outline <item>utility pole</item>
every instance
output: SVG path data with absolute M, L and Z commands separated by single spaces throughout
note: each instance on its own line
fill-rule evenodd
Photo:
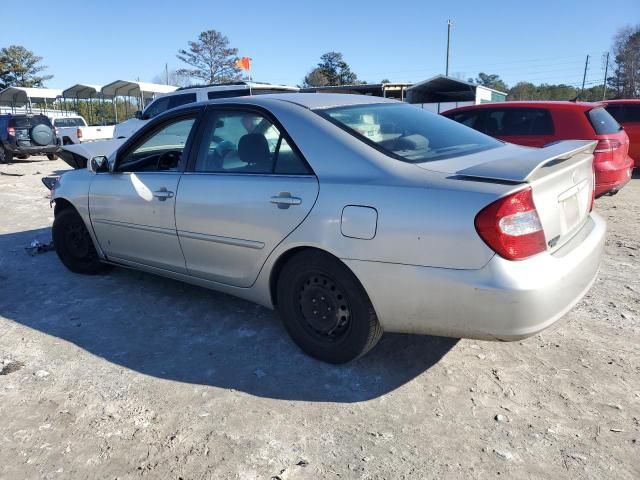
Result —
M 446 59 L 446 64 L 445 75 L 448 76 L 449 72 L 450 47 L 450 41 L 451 33 L 452 21 L 449 19 L 447 22 L 447 38 Z
M 583 93 L 585 85 L 586 77 L 589 61 L 589 55 L 587 55 L 585 65 L 582 84 L 580 95 Z
M 607 84 L 607 78 L 609 62 L 609 58 L 610 52 L 607 52 L 606 56 L 605 65 L 604 79 L 603 86 L 604 84 L 603 93 L 603 102 L 606 98 Z

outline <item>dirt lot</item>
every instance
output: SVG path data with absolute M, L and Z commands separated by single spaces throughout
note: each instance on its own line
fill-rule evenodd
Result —
M 318 363 L 296 350 L 273 312 L 237 299 L 142 273 L 118 269 L 102 277 L 83 277 L 66 271 L 53 252 L 30 256 L 24 250 L 33 239 L 49 240 L 52 217 L 40 176 L 66 167 L 63 162 L 34 159 L 0 167 L 0 479 L 46 478 L 281 479 L 350 478 L 374 479 L 427 478 L 543 478 L 640 479 L 640 177 L 636 176 L 618 196 L 597 200 L 597 210 L 608 219 L 610 229 L 600 278 L 586 299 L 551 330 L 522 342 L 498 343 L 387 334 L 375 350 L 354 364 L 338 367 Z

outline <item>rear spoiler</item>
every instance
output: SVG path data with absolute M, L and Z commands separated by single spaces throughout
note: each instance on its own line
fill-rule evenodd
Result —
M 517 183 L 530 182 L 539 176 L 543 167 L 561 163 L 573 157 L 583 158 L 584 155 L 592 155 L 597 142 L 590 140 L 567 140 L 553 143 L 541 148 L 522 149 L 517 158 L 509 159 L 502 159 L 486 162 L 456 172 L 457 175 L 467 177 L 491 179 Z

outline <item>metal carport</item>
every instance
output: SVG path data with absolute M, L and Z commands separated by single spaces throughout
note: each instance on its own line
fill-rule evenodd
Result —
M 143 82 L 122 80 L 117 80 L 102 87 L 101 92 L 105 97 L 112 97 L 114 104 L 114 112 L 116 124 L 118 121 L 117 116 L 116 99 L 118 96 L 129 97 L 135 97 L 139 100 L 141 109 L 143 109 L 145 98 L 151 97 L 154 98 L 158 94 L 169 93 L 175 91 L 178 87 L 167 85 Z M 125 102 L 125 109 L 127 109 L 127 105 Z
M 45 104 L 45 111 L 48 106 L 48 100 L 53 104 L 58 97 L 62 94 L 62 90 L 58 89 L 23 87 L 8 87 L 0 92 L 0 103 L 8 103 L 11 107 L 12 111 L 21 106 L 27 107 L 28 111 L 32 113 L 32 106 L 34 103 L 39 104 Z

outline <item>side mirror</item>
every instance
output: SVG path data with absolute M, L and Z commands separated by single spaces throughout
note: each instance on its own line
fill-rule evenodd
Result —
M 96 156 L 91 158 L 88 163 L 87 167 L 89 171 L 95 174 L 100 173 L 104 173 L 109 172 L 109 166 L 108 157 L 101 155 L 103 156 Z
M 142 111 L 136 111 L 134 114 L 135 118 L 141 120 L 143 119 Z

